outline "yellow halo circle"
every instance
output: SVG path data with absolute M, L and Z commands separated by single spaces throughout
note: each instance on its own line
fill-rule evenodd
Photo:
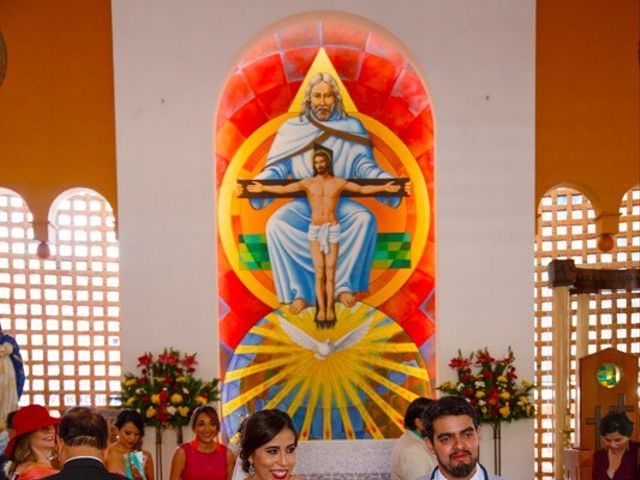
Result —
M 232 269 L 245 286 L 260 300 L 274 309 L 278 307 L 280 303 L 274 291 L 268 288 L 256 279 L 251 270 L 240 269 L 240 258 L 237 241 L 235 237 L 232 222 L 232 213 L 240 210 L 238 202 L 247 200 L 236 198 L 235 186 L 247 160 L 255 149 L 276 133 L 279 127 L 287 120 L 300 114 L 289 112 L 281 115 L 269 121 L 257 129 L 238 149 L 227 168 L 220 186 L 217 211 L 218 229 L 222 247 Z M 431 209 L 425 181 L 417 161 L 407 146 L 390 129 L 380 122 L 366 115 L 356 112 L 348 113 L 359 119 L 363 124 L 366 130 L 383 141 L 401 160 L 413 186 L 413 194 L 416 211 L 415 228 L 411 233 L 410 268 L 399 269 L 387 283 L 377 291 L 364 298 L 362 302 L 375 307 L 383 303 L 396 293 L 413 273 L 425 248 L 430 221 Z

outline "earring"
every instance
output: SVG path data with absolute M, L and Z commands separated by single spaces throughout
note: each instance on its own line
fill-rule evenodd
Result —
M 249 472 L 247 472 L 251 475 L 255 474 L 255 469 L 252 462 L 251 464 L 250 462 L 249 468 Z

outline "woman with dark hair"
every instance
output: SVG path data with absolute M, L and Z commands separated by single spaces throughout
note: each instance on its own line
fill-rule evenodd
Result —
M 234 464 L 234 456 L 227 448 L 218 442 L 217 438 L 220 428 L 220 422 L 216 410 L 210 406 L 196 408 L 192 416 L 191 426 L 196 438 L 192 441 L 181 445 L 175 451 L 171 465 L 170 480 L 230 480 Z
M 633 429 L 633 423 L 623 412 L 614 412 L 607 415 L 600 420 L 599 429 L 604 448 L 594 453 L 593 473 L 592 480 L 639 480 L 640 474 L 639 442 L 630 440 Z
M 139 412 L 129 409 L 125 409 L 120 412 L 116 420 L 115 425 L 118 431 L 118 440 L 107 449 L 106 456 L 106 467 L 110 472 L 121 474 L 132 480 L 154 480 L 153 461 L 151 454 L 147 451 L 142 449 L 142 440 L 144 436 L 144 422 L 142 417 Z
M 246 480 L 302 480 L 292 473 L 296 460 L 295 452 L 298 441 L 298 436 L 292 421 L 287 413 L 275 409 L 258 411 L 247 418 L 242 429 L 240 457 L 242 461 L 243 470 L 249 475 Z

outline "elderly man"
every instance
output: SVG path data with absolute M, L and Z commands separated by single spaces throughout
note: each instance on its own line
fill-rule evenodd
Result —
M 376 164 L 368 134 L 359 120 L 345 113 L 338 86 L 333 77 L 327 73 L 317 73 L 310 79 L 305 92 L 301 115 L 285 122 L 280 128 L 267 157 L 266 166 L 254 180 L 277 179 L 306 179 L 314 176 L 311 158 L 315 143 L 333 151 L 334 175 L 341 178 L 377 179 L 394 177 Z M 296 314 L 315 302 L 313 260 L 307 244 L 307 238 L 311 217 L 311 210 L 307 198 L 295 198 L 276 211 L 269 219 L 266 227 L 267 243 L 277 295 L 281 303 L 289 305 L 291 313 Z M 339 245 L 340 251 L 337 263 L 335 293 L 338 301 L 350 308 L 356 301 L 355 293 L 368 291 L 371 266 L 377 237 L 377 224 L 374 214 L 363 205 L 348 198 L 340 198 L 337 207 L 337 218 L 340 225 Z M 251 198 L 251 205 L 257 209 L 266 207 L 272 200 L 268 198 Z M 394 207 L 399 205 L 401 198 L 386 198 L 378 200 Z
M 125 480 L 126 477 L 108 472 L 103 463 L 103 456 L 108 442 L 108 428 L 105 419 L 97 412 L 87 407 L 74 407 L 63 416 L 59 424 L 58 433 L 60 444 L 60 461 L 64 463 L 62 469 L 59 473 L 46 477 L 45 480 Z
M 490 475 L 484 467 L 478 462 L 479 454 L 479 435 L 477 418 L 475 410 L 465 399 L 460 397 L 448 396 L 440 399 L 430 405 L 423 415 L 423 422 L 425 430 L 427 448 L 436 456 L 438 465 L 431 474 L 420 478 L 420 480 L 501 480 L 498 476 Z

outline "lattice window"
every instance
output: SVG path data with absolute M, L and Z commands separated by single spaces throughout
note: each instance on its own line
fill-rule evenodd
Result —
M 89 190 L 74 190 L 56 202 L 51 221 L 57 228 L 50 245 L 51 255 L 45 261 L 36 255 L 37 246 L 31 226 L 32 216 L 22 198 L 11 191 L 0 189 L 0 320 L 3 330 L 14 335 L 21 349 L 27 377 L 20 404 L 37 403 L 62 410 L 75 405 L 105 406 L 117 403 L 121 376 L 119 301 L 119 250 L 114 228 L 114 218 L 110 205 L 100 196 Z
M 535 442 L 536 474 L 538 479 L 554 479 L 553 464 L 553 394 L 551 373 L 552 339 L 552 291 L 548 286 L 547 264 L 553 259 L 570 258 L 578 265 L 588 265 L 595 268 L 638 268 L 640 264 L 640 188 L 636 187 L 625 194 L 620 211 L 620 234 L 616 236 L 616 244 L 612 252 L 604 253 L 597 251 L 594 220 L 595 214 L 588 199 L 578 191 L 560 187 L 542 198 L 540 209 L 539 229 L 536 240 L 535 281 L 535 353 L 537 390 L 535 396 L 538 413 L 535 426 Z M 589 335 L 588 353 L 592 353 L 611 346 L 625 352 L 640 353 L 640 298 L 628 292 L 618 292 L 606 291 L 590 296 Z M 571 311 L 572 319 L 570 380 L 573 387 L 570 392 L 571 428 L 575 429 L 576 373 L 576 341 L 577 300 L 572 297 Z

